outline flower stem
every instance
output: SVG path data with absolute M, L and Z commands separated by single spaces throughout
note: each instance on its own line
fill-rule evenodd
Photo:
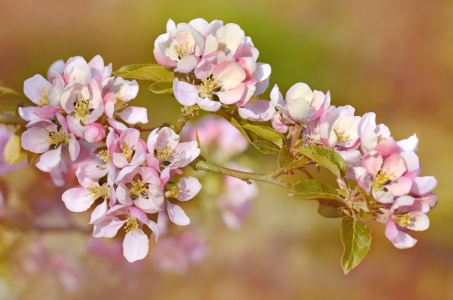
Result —
M 194 170 L 201 170 L 209 172 L 212 172 L 220 174 L 237 178 L 251 184 L 251 180 L 265 182 L 287 188 L 291 188 L 292 184 L 275 178 L 273 173 L 267 174 L 261 174 L 245 172 L 235 170 L 218 166 L 211 164 L 206 161 L 201 157 L 199 157 L 190 164 Z
M 175 133 L 179 134 L 182 130 L 185 124 L 192 118 L 198 115 L 198 113 L 194 110 L 193 106 L 187 107 L 186 105 L 182 111 L 176 123 L 169 126 Z

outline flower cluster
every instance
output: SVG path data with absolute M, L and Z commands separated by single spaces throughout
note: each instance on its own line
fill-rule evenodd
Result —
M 89 158 L 91 154 L 106 137 L 106 128 L 108 124 L 119 131 L 128 128 L 125 124 L 118 121 L 120 119 L 129 124 L 148 123 L 146 108 L 126 106 L 138 94 L 138 85 L 136 81 L 128 81 L 118 77 L 111 77 L 112 71 L 112 65 L 105 66 L 102 57 L 97 55 L 88 64 L 83 57 L 73 57 L 68 59 L 66 63 L 62 60 L 57 61 L 50 66 L 46 78 L 38 74 L 24 81 L 24 93 L 36 106 L 19 108 L 19 115 L 28 122 L 26 126 L 27 130 L 22 134 L 22 147 L 26 150 L 41 155 L 36 165 L 41 171 L 50 173 L 55 184 L 60 186 L 64 184 L 63 174 L 68 173 L 69 166 L 79 163 Z
M 210 23 L 202 19 L 196 19 L 187 23 L 181 23 L 177 25 L 170 19 L 167 24 L 167 33 L 160 35 L 155 42 L 154 54 L 157 62 L 163 66 L 175 68 L 175 72 L 179 72 L 182 76 L 174 79 L 173 88 L 176 99 L 182 104 L 189 106 L 197 104 L 201 109 L 213 112 L 219 110 L 222 104 L 235 104 L 240 107 L 244 106 L 250 101 L 257 101 L 256 96 L 262 94 L 268 87 L 271 70 L 270 65 L 257 62 L 259 52 L 254 46 L 250 37 L 246 36 L 243 30 L 236 24 L 225 24 L 221 21 L 216 20 Z

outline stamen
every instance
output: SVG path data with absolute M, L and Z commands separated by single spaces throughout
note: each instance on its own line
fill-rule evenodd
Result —
M 210 100 L 212 97 L 212 92 L 220 87 L 221 89 L 220 84 L 216 77 L 214 77 L 211 75 L 209 75 L 205 81 L 201 81 L 201 83 L 199 87 L 198 88 L 200 91 L 200 95 L 198 95 L 202 98 L 206 98 L 207 96 Z
M 412 218 L 411 213 L 408 213 L 400 217 L 397 223 L 399 226 L 409 228 L 411 224 L 412 224 L 411 219 Z
M 101 150 L 97 156 L 106 163 L 110 161 L 111 159 L 111 158 L 110 154 L 108 150 Z
M 226 52 L 227 50 L 225 45 L 223 44 L 219 44 L 218 47 L 217 51 L 221 51 Z
M 124 228 L 127 234 L 130 231 L 139 232 L 139 226 L 136 218 L 129 215 L 128 218 L 127 222 Z
M 126 101 L 122 99 L 124 98 L 123 97 L 119 92 L 116 96 L 116 101 L 114 107 L 115 111 L 119 110 L 127 106 L 128 105 Z
M 173 150 L 168 146 L 164 143 L 161 143 L 159 147 L 157 149 L 157 158 L 160 160 L 165 160 L 169 157 L 173 155 Z
M 334 132 L 335 132 L 337 136 L 337 140 L 341 142 L 347 142 L 348 139 L 350 139 L 350 137 L 349 135 L 345 135 L 345 130 L 341 131 L 339 131 L 339 126 L 338 124 L 334 130 Z
M 259 99 L 257 95 L 255 94 L 253 94 L 251 98 L 250 98 L 248 102 L 251 103 L 255 105 L 257 104 L 256 100 Z
M 50 103 L 48 96 L 48 94 L 47 90 L 45 90 L 40 92 L 40 97 L 38 101 L 39 101 L 39 106 L 49 105 Z
M 53 144 L 55 148 L 61 144 L 63 144 L 67 145 L 68 143 L 67 141 L 68 137 L 69 136 L 64 133 L 54 132 L 49 132 L 49 138 L 47 141 L 51 147 Z
M 142 181 L 139 179 L 135 181 L 134 180 L 131 186 L 129 188 L 131 197 L 147 196 L 147 183 Z
M 386 184 L 395 179 L 395 177 L 392 171 L 388 170 L 384 171 L 381 169 L 375 173 L 376 177 L 375 182 L 380 185 L 382 185 Z
M 184 58 L 188 55 L 189 51 L 189 42 L 188 42 L 184 44 L 182 44 L 182 43 L 178 45 L 179 44 L 175 44 L 174 47 L 177 53 L 178 53 L 178 57 L 180 60 Z
M 87 115 L 91 114 L 91 112 L 89 110 L 89 100 L 85 99 L 87 98 L 81 98 L 83 99 L 78 99 L 78 101 L 74 106 L 75 114 L 76 118 L 81 119 L 85 119 Z
M 99 187 L 97 187 L 90 183 L 90 187 L 87 190 L 90 192 L 86 195 L 84 196 L 88 197 L 86 196 L 91 196 L 93 197 L 93 201 L 101 197 L 101 188 Z
M 168 196 L 166 195 L 168 197 L 172 197 L 176 199 L 180 199 L 183 197 L 179 194 L 182 193 L 181 184 L 178 184 L 170 188 L 170 192 Z
M 132 159 L 133 153 L 137 148 L 138 147 L 134 147 L 129 150 L 129 142 L 126 142 L 124 146 L 124 148 L 122 144 L 120 147 L 123 151 L 122 152 L 123 154 L 126 158 L 129 163 L 130 163 Z

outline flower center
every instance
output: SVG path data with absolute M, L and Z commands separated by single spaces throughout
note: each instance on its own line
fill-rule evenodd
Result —
M 49 105 L 50 103 L 48 96 L 48 94 L 47 90 L 45 90 L 40 92 L 40 97 L 38 101 L 39 101 L 39 106 Z
M 53 144 L 55 148 L 61 144 L 67 145 L 69 144 L 67 141 L 68 135 L 64 133 L 58 132 L 49 132 L 49 138 L 47 141 L 51 147 Z
M 348 139 L 350 139 L 350 136 L 345 134 L 345 130 L 341 131 L 339 129 L 339 125 L 337 125 L 335 129 L 334 130 L 334 131 L 337 136 L 337 140 L 341 142 L 347 142 Z
M 109 162 L 111 159 L 111 158 L 110 154 L 108 150 L 101 150 L 97 156 L 105 163 Z
M 174 47 L 178 55 L 179 60 L 181 60 L 187 56 L 189 52 L 189 42 L 188 42 L 184 44 L 183 43 L 179 44 L 175 44 Z
M 146 196 L 147 194 L 147 183 L 142 181 L 139 179 L 134 181 L 133 181 L 132 185 L 129 188 L 130 192 L 130 196 L 133 197 Z
M 399 226 L 409 228 L 412 223 L 411 218 L 412 220 L 412 216 L 411 213 L 406 213 L 408 214 L 402 215 L 402 216 L 398 218 L 397 222 L 396 222 Z
M 209 97 L 207 98 L 212 99 L 212 92 L 217 89 L 220 88 L 219 82 L 213 75 L 209 75 L 205 81 L 201 81 L 201 83 L 199 87 L 198 88 L 200 91 L 200 95 L 199 93 L 200 98 L 204 98 Z
M 182 193 L 181 184 L 178 183 L 178 184 L 170 188 L 169 192 L 166 193 L 167 198 L 168 197 L 172 197 L 176 199 L 181 198 L 183 197 L 179 194 Z
M 129 142 L 126 142 L 124 146 L 122 145 L 120 146 L 122 150 L 123 155 L 124 155 L 129 163 L 131 162 L 134 150 L 138 149 L 136 148 L 138 147 L 134 147 L 129 150 Z
M 157 158 L 160 160 L 165 160 L 172 155 L 173 155 L 173 150 L 168 146 L 164 143 L 161 143 L 159 147 L 157 149 Z
M 221 44 L 219 43 L 217 51 L 221 51 L 226 52 L 227 50 L 225 45 L 223 44 Z
M 92 113 L 89 110 L 89 100 L 85 98 L 81 98 L 83 99 L 78 99 L 78 101 L 74 106 L 75 113 L 75 117 L 84 121 L 86 121 L 87 114 L 88 115 Z
M 116 96 L 116 101 L 114 107 L 115 111 L 119 110 L 127 106 L 128 105 L 126 101 L 122 99 L 124 98 L 123 97 L 119 92 Z
M 382 186 L 383 185 L 390 183 L 390 181 L 394 180 L 395 178 L 394 174 L 389 170 L 383 171 L 382 169 L 377 172 L 376 173 L 376 177 L 375 182 L 380 185 Z
M 88 194 L 84 195 L 87 197 L 87 196 L 91 196 L 93 198 L 93 202 L 94 201 L 100 197 L 101 197 L 101 188 L 93 185 L 93 184 L 90 183 L 90 186 L 86 189 L 88 190 Z
M 251 98 L 250 98 L 248 102 L 251 103 L 255 105 L 257 104 L 256 100 L 259 99 L 257 95 L 255 94 L 253 94 Z
M 139 232 L 139 226 L 137 220 L 138 219 L 129 215 L 128 218 L 127 222 L 124 228 L 127 234 L 129 231 Z

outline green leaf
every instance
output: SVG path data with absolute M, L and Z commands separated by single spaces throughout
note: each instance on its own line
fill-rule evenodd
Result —
M 27 158 L 27 154 L 25 150 L 22 149 L 21 144 L 21 138 L 19 135 L 15 134 L 11 136 L 11 137 L 8 141 L 5 147 L 4 151 L 4 155 L 5 161 L 9 164 L 14 165 L 12 164 L 17 164 L 23 161 Z
M 292 155 L 287 146 L 283 146 L 281 150 L 280 150 L 278 163 L 279 167 L 280 168 L 288 170 L 296 169 L 301 167 L 304 166 L 308 159 L 306 157 L 302 157 L 302 158 L 296 160 L 294 156 Z
M 323 182 L 316 180 L 306 180 L 298 182 L 292 186 L 288 195 L 293 198 L 296 198 L 306 200 L 333 200 L 341 204 L 342 204 L 342 200 L 338 193 L 334 188 L 327 184 Z
M 250 124 L 245 124 L 241 126 L 246 130 L 251 132 L 256 135 L 261 137 L 275 144 L 281 148 L 282 148 L 283 144 L 284 144 L 285 138 L 282 134 L 270 127 L 254 125 Z
M 238 131 L 247 139 L 249 143 L 253 144 L 253 142 L 250 137 L 240 124 L 239 124 L 235 118 L 231 117 L 228 117 L 226 114 L 226 118 Z
M 128 65 L 122 67 L 113 74 L 117 76 L 130 79 L 142 80 L 146 80 L 156 82 L 173 82 L 175 77 L 173 73 L 172 69 L 156 64 L 136 64 L 132 65 Z
M 280 151 L 278 161 L 279 168 L 286 169 L 288 169 L 291 165 L 295 159 L 293 155 L 292 155 L 287 146 L 283 146 Z
M 157 94 L 168 94 L 172 95 L 174 94 L 173 89 L 173 82 L 156 82 L 152 84 L 151 84 L 149 88 L 150 90 L 151 91 Z
M 311 159 L 317 163 L 333 173 L 333 174 L 339 178 L 345 176 L 347 172 L 347 168 L 346 163 L 342 157 L 336 152 L 330 149 L 316 146 L 303 146 L 293 150 Z
M 329 205 L 321 204 L 320 202 L 318 209 L 317 208 L 317 213 L 324 217 L 329 218 L 338 218 L 342 216 L 339 211 L 337 207 L 334 207 Z
M 344 216 L 341 222 L 341 239 L 344 246 L 344 252 L 341 260 L 341 264 L 345 274 L 357 266 L 366 255 L 370 249 L 371 241 L 371 233 L 370 229 L 359 221 L 349 216 Z
M 260 140 L 252 143 L 259 151 L 265 154 L 271 154 L 278 155 L 279 153 L 279 151 L 274 144 L 268 141 L 264 140 Z

